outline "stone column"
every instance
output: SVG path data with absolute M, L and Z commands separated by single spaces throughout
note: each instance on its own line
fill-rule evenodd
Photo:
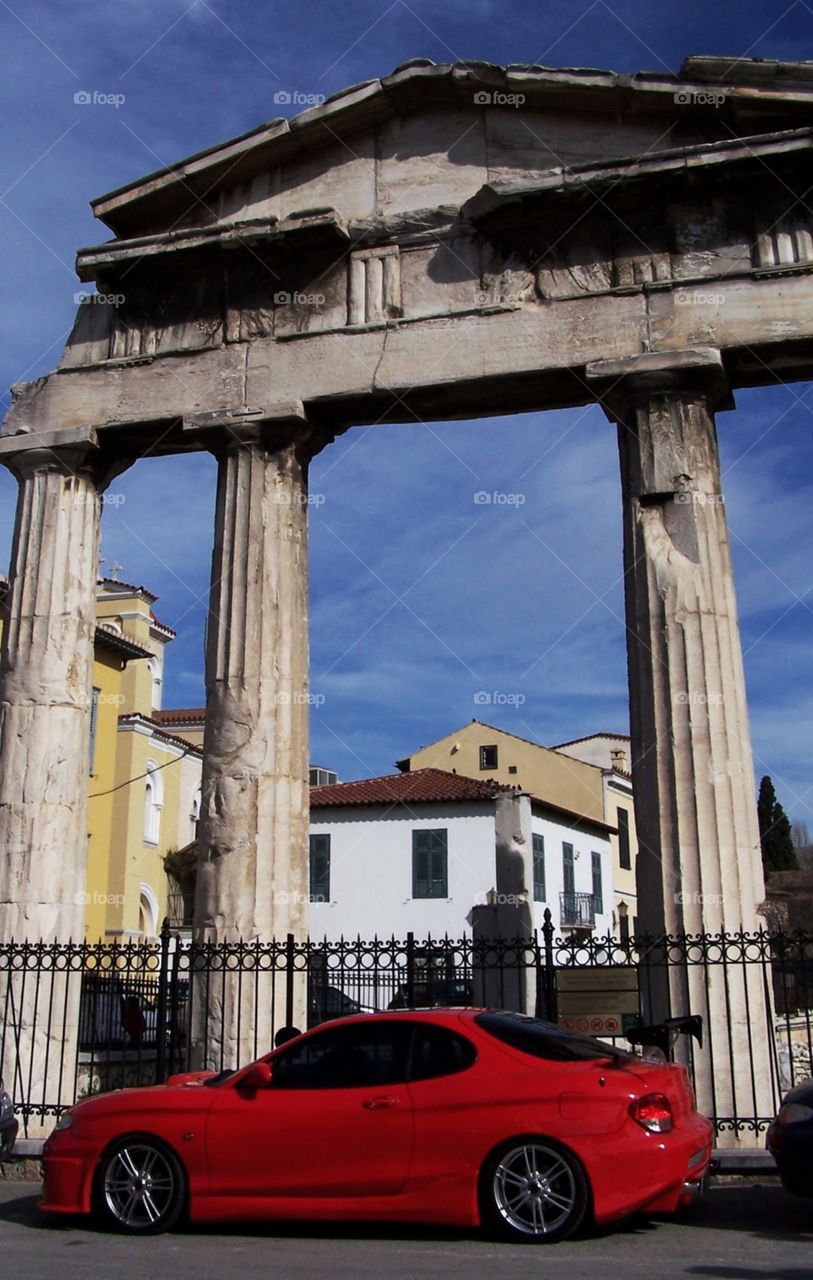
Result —
M 76 443 L 61 443 L 15 436 L 0 440 L 0 459 L 17 474 L 19 489 L 0 673 L 0 943 L 83 941 L 87 834 L 89 718 L 93 657 L 100 501 L 100 455 L 92 435 L 76 432 Z M 7 1018 L 1 1071 L 19 1101 L 37 1104 L 72 1101 L 80 975 L 48 972 L 37 981 L 35 974 L 4 974 L 0 1016 Z M 61 1077 L 62 1097 L 55 1095 Z
M 487 892 L 485 902 L 472 907 L 472 936 L 475 949 L 474 990 L 475 1003 L 532 1014 L 536 1012 L 536 971 L 534 967 L 532 813 L 529 793 L 508 789 L 494 797 L 495 846 L 494 888 Z
M 702 349 L 593 364 L 587 371 L 618 430 L 624 510 L 624 556 L 632 753 L 639 852 L 637 869 L 639 930 L 650 935 L 756 930 L 764 891 L 744 677 L 714 418 L 715 408 L 731 406 L 719 352 Z M 771 1002 L 760 984 L 735 963 L 670 969 L 650 990 L 650 1018 L 699 1012 L 704 1018 L 704 1050 L 696 1056 L 695 1075 L 700 1107 L 723 1117 L 772 1114 Z M 754 1133 L 741 1135 L 745 1143 L 756 1141 Z
M 232 426 L 212 446 L 219 464 L 211 592 L 206 657 L 207 706 L 195 917 L 195 942 L 252 944 L 283 943 L 288 932 L 306 937 L 309 919 L 309 750 L 307 515 L 307 451 L 295 431 L 274 442 L 266 425 L 253 423 L 238 434 Z M 214 1066 L 237 1066 L 272 1048 L 272 1028 L 285 1022 L 285 982 L 267 973 L 213 974 L 195 996 L 197 1061 Z M 304 980 L 298 981 L 293 1021 L 304 1029 L 306 1019 Z

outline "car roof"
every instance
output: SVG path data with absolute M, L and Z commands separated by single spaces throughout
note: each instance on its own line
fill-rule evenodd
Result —
M 432 1006 L 422 1007 L 417 1006 L 402 1009 L 363 1011 L 331 1019 L 310 1029 L 307 1035 L 333 1027 L 385 1019 L 407 1019 L 419 1017 L 423 1020 L 429 1019 L 440 1023 L 457 1021 L 461 1019 L 470 1020 L 474 1015 L 488 1011 L 497 1013 L 497 1010 L 488 1010 L 484 1007 L 458 1006 Z

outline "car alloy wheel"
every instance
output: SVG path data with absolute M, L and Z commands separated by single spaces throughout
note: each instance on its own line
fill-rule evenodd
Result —
M 134 1234 L 149 1234 L 167 1230 L 177 1222 L 183 1210 L 185 1198 L 185 1181 L 182 1168 L 177 1158 L 166 1146 L 151 1138 L 135 1136 L 119 1140 L 106 1153 L 99 1167 L 97 1182 L 97 1205 L 104 1220 L 118 1230 Z
M 572 1234 L 582 1222 L 590 1201 L 585 1175 L 578 1161 L 564 1149 L 546 1139 L 526 1138 L 502 1148 L 490 1162 L 486 1183 L 488 1220 L 503 1233 L 516 1241 L 553 1242 Z

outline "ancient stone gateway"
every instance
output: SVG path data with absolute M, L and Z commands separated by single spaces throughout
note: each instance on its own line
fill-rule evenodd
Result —
M 97 283 L 99 298 L 83 304 L 57 371 L 18 388 L 0 440 L 0 455 L 20 484 L 0 693 L 0 925 L 3 937 L 52 938 L 80 933 L 85 847 L 86 741 L 99 496 L 111 477 L 141 454 L 211 449 L 219 465 L 206 678 L 208 699 L 197 920 L 198 938 L 266 938 L 306 928 L 308 799 L 306 491 L 309 458 L 350 425 L 493 414 L 601 402 L 618 426 L 624 501 L 627 622 L 642 916 L 653 931 L 756 928 L 763 893 L 745 693 L 714 420 L 737 386 L 809 377 L 813 368 L 813 225 L 806 200 L 813 146 L 813 67 L 691 57 L 678 76 L 408 63 L 389 77 L 353 87 L 289 122 L 280 119 L 94 202 L 94 211 L 116 238 L 78 254 L 79 276 Z M 736 1077 L 745 1020 L 765 1029 L 766 996 L 757 989 L 730 1000 L 720 977 L 673 994 L 673 1004 L 729 1018 L 733 1038 L 715 1060 L 717 1114 L 765 1114 L 767 1103 Z M 757 1042 L 755 1086 L 770 1077 L 767 1041 Z M 228 1054 L 240 1054 L 237 1022 L 225 1030 Z M 697 1070 L 701 1105 L 708 1101 L 705 1057 Z

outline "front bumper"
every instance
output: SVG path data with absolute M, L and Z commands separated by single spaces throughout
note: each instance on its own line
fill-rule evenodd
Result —
M 70 1130 L 53 1132 L 47 1140 L 43 1149 L 43 1194 L 38 1208 L 50 1213 L 84 1214 L 90 1212 L 91 1206 L 93 1173 L 99 1154 L 97 1144 L 77 1139 Z

